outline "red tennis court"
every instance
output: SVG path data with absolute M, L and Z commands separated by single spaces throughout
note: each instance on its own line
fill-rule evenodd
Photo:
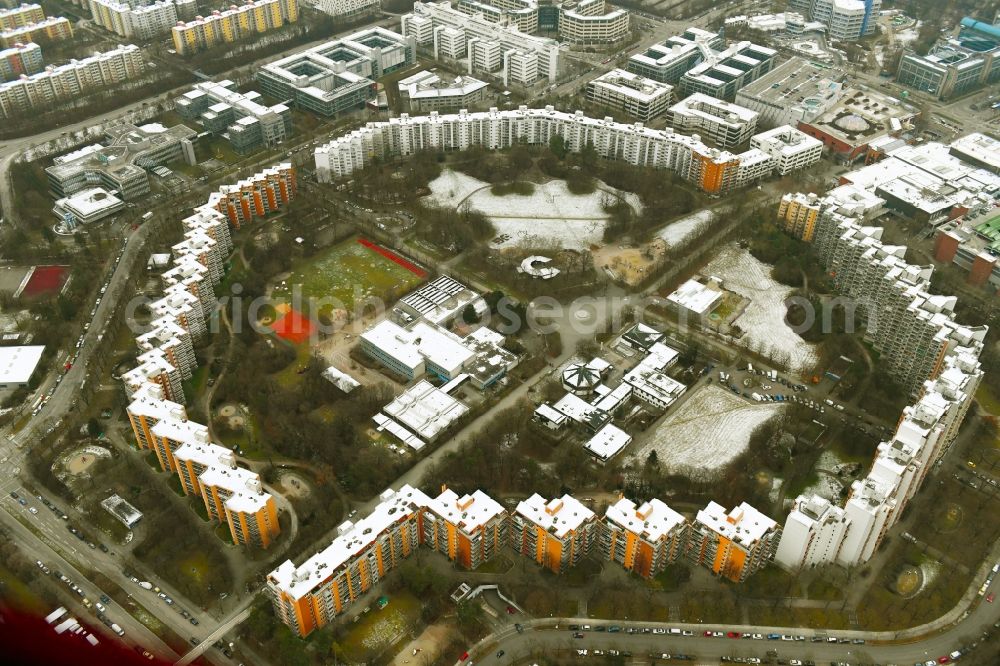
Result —
M 427 275 L 427 272 L 411 262 L 397 254 L 370 241 L 359 237 L 358 242 L 364 246 L 378 253 L 410 271 L 419 277 L 424 279 Z
M 286 314 L 271 325 L 271 329 L 281 338 L 292 343 L 297 344 L 307 340 L 311 335 L 315 328 L 311 320 L 307 317 L 294 310 L 290 309 Z
M 48 265 L 50 266 L 36 266 L 21 295 L 30 298 L 55 293 L 62 289 L 68 276 L 69 271 L 67 266 Z

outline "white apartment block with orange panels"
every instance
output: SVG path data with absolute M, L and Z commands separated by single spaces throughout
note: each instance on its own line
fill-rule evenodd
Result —
M 576 499 L 569 495 L 547 501 L 536 493 L 519 503 L 511 518 L 510 533 L 510 546 L 524 556 L 533 558 L 536 563 L 558 573 L 578 563 L 580 559 L 588 554 L 597 537 L 598 522 L 595 514 Z
M 198 341 L 208 331 L 202 304 L 198 297 L 192 294 L 181 285 L 172 285 L 164 290 L 164 296 L 149 304 L 149 308 L 155 317 L 171 317 L 189 333 L 194 341 Z
M 149 431 L 153 437 L 152 444 L 162 470 L 173 473 L 177 471 L 174 452 L 185 444 L 207 444 L 210 440 L 210 435 L 206 426 L 189 420 L 162 419 Z
M 219 244 L 219 251 L 222 257 L 227 257 L 232 252 L 233 248 L 228 218 L 220 212 L 206 205 L 202 205 L 191 215 L 182 220 L 182 226 L 187 231 L 200 231 L 212 238 Z
M 151 449 L 154 437 L 151 430 L 156 424 L 165 419 L 182 420 L 187 418 L 187 413 L 183 405 L 166 399 L 162 387 L 157 384 L 147 383 L 134 393 L 131 401 L 126 409 L 138 449 Z
M 648 579 L 654 577 L 683 553 L 686 541 L 687 525 L 685 518 L 658 499 L 652 499 L 638 506 L 634 501 L 621 497 L 617 502 L 609 506 L 601 526 L 599 541 L 599 551 L 602 559 L 616 561 L 627 570 Z
M 184 235 L 184 239 L 171 247 L 175 258 L 190 257 L 202 264 L 208 271 L 213 287 L 221 281 L 223 270 L 223 263 L 225 258 L 222 253 L 222 249 L 214 238 L 198 230 L 189 230 Z
M 713 501 L 708 504 L 705 509 L 699 511 L 692 526 L 687 546 L 688 557 L 695 563 L 707 567 L 714 573 L 735 582 L 742 582 L 748 576 L 762 568 L 772 559 L 781 537 L 781 527 L 771 518 L 744 502 L 728 513 L 721 505 Z
M 443 553 L 466 569 L 474 569 L 492 558 L 506 541 L 507 513 L 501 504 L 479 490 L 460 497 L 452 490 L 443 487 L 442 493 L 428 504 L 423 517 L 423 542 L 430 547 Z
M 197 364 L 190 335 L 172 319 L 162 318 L 154 321 L 150 330 L 135 339 L 140 355 L 155 349 L 161 350 L 171 365 L 177 368 L 183 380 L 190 379 Z
M 262 217 L 285 206 L 294 198 L 297 189 L 295 168 L 289 163 L 281 163 L 231 185 L 224 185 L 209 196 L 208 206 L 226 215 L 236 229 L 258 217 Z
M 230 467 L 216 466 L 207 468 L 199 477 L 202 493 L 208 515 L 217 521 L 225 522 L 229 527 L 235 544 L 252 544 L 266 548 L 280 531 L 274 497 L 264 490 L 258 474 L 236 465 L 235 459 Z
M 213 310 L 217 303 L 211 271 L 194 256 L 188 254 L 175 259 L 173 267 L 161 274 L 161 282 L 166 288 L 179 287 L 196 298 L 203 313 L 209 313 Z
M 162 387 L 166 399 L 183 404 L 185 400 L 180 373 L 178 369 L 169 362 L 163 352 L 157 348 L 140 355 L 137 359 L 138 366 L 121 375 L 127 398 L 131 400 L 136 393 L 147 383 L 157 384 Z

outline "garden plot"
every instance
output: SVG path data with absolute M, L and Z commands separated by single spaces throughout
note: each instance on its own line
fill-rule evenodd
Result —
M 726 390 L 710 384 L 692 395 L 654 430 L 634 455 L 635 460 L 643 462 L 654 449 L 661 464 L 668 472 L 684 474 L 698 478 L 711 478 L 717 475 L 724 467 L 745 450 L 755 429 L 780 413 L 784 407 L 775 403 L 752 404 Z
M 496 231 L 498 239 L 492 244 L 496 247 L 531 246 L 583 250 L 602 243 L 604 230 L 609 217 L 602 204 L 610 197 L 620 197 L 636 211 L 641 210 L 641 202 L 635 194 L 619 191 L 602 184 L 590 194 L 579 195 L 569 192 L 564 181 L 558 180 L 536 185 L 531 195 L 512 194 L 497 196 L 491 192 L 488 184 L 468 176 L 450 171 L 446 171 L 428 185 L 432 193 L 424 199 L 426 203 L 437 206 L 454 208 L 464 205 L 487 216 Z
M 800 372 L 815 363 L 817 359 L 813 345 L 803 340 L 785 321 L 786 308 L 784 303 L 792 289 L 773 280 L 770 275 L 770 266 L 759 261 L 748 252 L 733 243 L 724 247 L 701 272 L 722 279 L 724 288 L 739 294 L 750 300 L 744 311 L 733 323 L 744 331 L 743 342 L 751 350 L 784 364 L 793 372 Z
M 671 249 L 682 247 L 691 241 L 699 232 L 713 221 L 715 215 L 709 210 L 703 210 L 666 225 L 656 233 L 657 237 L 663 239 Z

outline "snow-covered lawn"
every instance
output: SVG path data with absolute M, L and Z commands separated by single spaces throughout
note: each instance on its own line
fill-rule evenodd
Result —
M 816 361 L 816 354 L 812 344 L 806 342 L 784 322 L 786 308 L 784 302 L 793 289 L 772 280 L 770 273 L 771 267 L 759 261 L 748 252 L 733 243 L 722 248 L 718 255 L 704 268 L 703 273 L 723 279 L 724 288 L 750 299 L 750 303 L 734 323 L 744 331 L 743 341 L 748 348 L 788 366 L 791 371 L 800 371 L 808 367 Z
M 511 194 L 503 196 L 492 195 L 488 184 L 461 173 L 447 170 L 428 185 L 432 193 L 424 199 L 426 203 L 442 207 L 455 208 L 465 203 L 488 217 L 502 240 L 493 244 L 499 248 L 527 244 L 538 247 L 550 246 L 571 249 L 586 249 L 591 245 L 601 243 L 608 216 L 601 203 L 608 191 L 620 196 L 637 211 L 641 210 L 641 201 L 632 193 L 620 192 L 603 184 L 591 194 L 577 195 L 569 192 L 564 181 L 552 181 L 536 186 L 532 195 Z
M 668 471 L 700 478 L 711 478 L 747 448 L 751 435 L 756 428 L 781 412 L 784 407 L 775 403 L 759 404 L 751 403 L 715 385 L 707 385 L 693 394 L 651 433 L 634 455 L 635 461 L 644 462 L 651 451 L 656 449 L 658 461 Z
M 665 240 L 670 248 L 677 248 L 682 247 L 688 242 L 703 228 L 712 222 L 714 215 L 711 210 L 703 210 L 666 225 L 656 233 L 657 237 Z
M 913 26 L 901 30 L 895 31 L 894 36 L 895 41 L 904 45 L 906 45 L 914 41 L 918 38 L 920 28 L 922 24 L 922 21 L 917 21 Z

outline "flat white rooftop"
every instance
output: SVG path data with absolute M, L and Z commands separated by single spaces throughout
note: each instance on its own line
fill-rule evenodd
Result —
M 1000 141 L 992 137 L 976 132 L 957 139 L 950 144 L 952 148 L 973 159 L 986 165 L 994 171 L 1000 171 Z
M 630 435 L 612 424 L 607 424 L 602 428 L 589 440 L 584 444 L 584 448 L 602 461 L 607 461 L 622 451 L 633 439 Z
M 572 532 L 578 529 L 585 523 L 593 518 L 595 514 L 576 499 L 567 494 L 560 498 L 553 499 L 547 502 L 536 493 L 527 499 L 522 501 L 517 505 L 516 513 L 559 539 L 563 539 Z
M 405 484 L 398 491 L 388 490 L 381 495 L 381 501 L 370 514 L 355 523 L 348 521 L 338 527 L 338 535 L 329 546 L 311 557 L 298 567 L 288 559 L 268 575 L 271 584 L 294 599 L 300 599 L 316 589 L 322 582 L 335 576 L 341 568 L 369 547 L 391 526 L 430 504 L 431 500 L 426 494 Z
M 460 497 L 452 489 L 445 489 L 438 497 L 430 501 L 427 508 L 456 526 L 466 534 L 472 534 L 480 530 L 496 518 L 503 515 L 506 511 L 501 504 L 480 490 Z
M 703 284 L 690 278 L 667 297 L 668 302 L 700 315 L 708 315 L 722 299 L 724 294 L 719 290 Z
M 30 345 L 32 346 L 0 347 L 0 384 L 24 384 L 28 383 L 38 364 L 45 349 L 44 345 Z
M 745 548 L 751 548 L 769 531 L 774 529 L 778 523 L 745 502 L 728 513 L 722 506 L 713 501 L 697 514 L 696 521 L 722 536 Z
M 421 380 L 404 392 L 382 409 L 385 413 L 424 439 L 432 440 L 455 421 L 468 412 L 468 407 L 450 395 L 436 388 L 425 380 Z
M 609 506 L 606 512 L 606 520 L 622 528 L 632 532 L 648 542 L 655 543 L 666 537 L 679 528 L 683 528 L 685 521 L 684 517 L 672 509 L 659 499 L 653 499 L 637 507 L 633 501 L 623 497 L 617 502 Z
M 601 87 L 620 95 L 640 102 L 647 103 L 664 97 L 668 97 L 672 94 L 673 86 L 653 80 L 617 67 L 592 80 L 587 85 Z

